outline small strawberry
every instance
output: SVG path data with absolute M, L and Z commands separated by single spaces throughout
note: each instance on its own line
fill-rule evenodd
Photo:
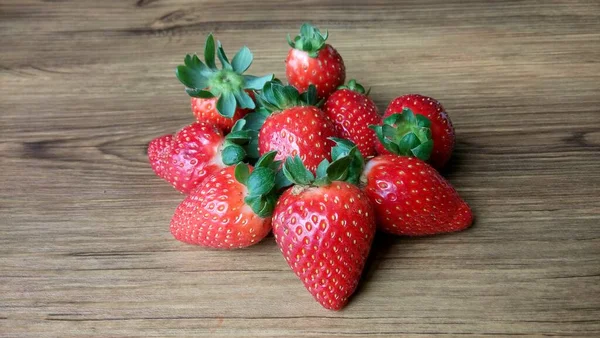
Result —
M 325 159 L 319 167 L 316 180 L 311 172 L 304 167 L 299 157 L 287 158 L 282 171 L 290 181 L 297 184 L 284 192 L 276 205 L 272 220 L 275 239 L 287 263 L 304 284 L 305 287 L 322 306 L 328 309 L 337 310 L 343 308 L 356 289 L 375 234 L 376 227 L 373 209 L 364 193 L 356 185 L 344 181 L 350 178 L 349 167 L 352 154 L 338 159 L 330 164 Z
M 211 124 L 200 122 L 196 122 L 183 128 L 173 135 L 165 135 L 152 140 L 148 147 L 148 158 L 153 170 L 157 175 L 173 185 L 176 189 L 185 194 L 189 193 L 201 183 L 209 174 L 226 166 L 236 164 L 246 157 L 258 157 L 247 147 L 250 140 L 256 137 L 256 133 L 243 129 L 246 120 L 240 120 L 235 125 L 233 131 L 225 137 L 220 129 Z
M 323 110 L 331 121 L 333 122 L 339 135 L 354 142 L 363 156 L 368 157 L 376 155 L 375 146 L 378 142 L 377 137 L 374 131 L 368 128 L 369 125 L 377 125 L 381 123 L 381 118 L 376 106 L 365 91 L 364 87 L 354 80 L 350 80 L 346 86 L 342 86 L 329 97 L 324 104 Z
M 275 153 L 271 152 L 260 158 L 254 169 L 243 163 L 222 169 L 212 174 L 178 206 L 171 221 L 170 229 L 173 236 L 178 240 L 183 242 L 212 248 L 225 249 L 243 248 L 258 243 L 271 231 L 271 215 L 276 202 L 276 192 L 280 187 L 276 182 L 277 173 L 280 163 L 274 161 Z
M 176 70 L 176 76 L 186 87 L 186 92 L 192 97 L 192 110 L 198 121 L 213 123 L 226 133 L 230 130 L 236 121 L 255 108 L 255 104 L 249 91 L 262 89 L 265 83 L 273 79 L 273 74 L 260 77 L 242 74 L 250 67 L 253 60 L 253 54 L 246 46 L 242 47 L 230 62 L 223 49 L 220 42 L 215 43 L 214 37 L 210 33 L 207 38 L 204 52 L 205 64 L 195 55 L 186 55 L 183 65 L 178 66 Z M 222 65 L 222 69 L 217 68 L 215 60 L 215 53 Z
M 441 104 L 436 100 L 432 98 L 416 94 L 411 94 L 399 97 L 393 100 L 389 105 L 384 115 L 384 123 L 389 125 L 395 127 L 395 133 L 388 129 L 384 136 L 390 141 L 382 144 L 378 144 L 377 149 L 380 154 L 386 154 L 393 153 L 407 156 L 412 154 L 403 151 L 397 152 L 395 148 L 390 147 L 390 143 L 399 143 L 406 140 L 407 134 L 407 130 L 412 128 L 414 120 L 405 120 L 401 123 L 393 123 L 385 122 L 389 116 L 409 110 L 417 116 L 424 116 L 429 122 L 428 128 L 432 131 L 430 138 L 433 142 L 433 146 L 428 161 L 435 168 L 440 169 L 447 163 L 451 156 L 455 145 L 455 133 L 451 120 Z M 424 160 L 428 159 L 418 156 L 416 156 Z
M 383 231 L 394 234 L 411 236 L 432 235 L 463 230 L 472 224 L 473 217 L 471 209 L 461 198 L 451 184 L 446 180 L 431 166 L 417 158 L 393 155 L 381 155 L 369 160 L 361 177 L 361 183 L 376 212 L 378 228 Z
M 310 171 L 315 172 L 320 162 L 324 159 L 331 159 L 330 155 L 331 149 L 334 144 L 329 138 L 337 135 L 333 125 L 320 109 L 314 106 L 316 99 L 315 86 L 310 86 L 308 91 L 300 95 L 293 86 L 284 86 L 275 82 L 268 82 L 263 89 L 256 97 L 262 107 L 261 111 L 266 112 L 267 117 L 265 118 L 259 133 L 258 143 L 260 155 L 273 150 L 278 151 L 277 159 L 281 160 L 298 155 Z
M 300 34 L 293 39 L 293 42 L 288 34 L 288 42 L 291 48 L 286 59 L 286 77 L 289 83 L 301 92 L 306 91 L 311 83 L 316 86 L 319 98 L 327 98 L 338 86 L 343 85 L 345 78 L 345 67 L 341 55 L 330 45 L 325 43 L 328 37 L 328 33 L 322 34 L 318 29 L 307 23 L 301 25 Z

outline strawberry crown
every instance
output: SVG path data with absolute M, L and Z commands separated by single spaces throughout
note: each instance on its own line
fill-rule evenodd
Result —
M 325 186 L 334 181 L 344 181 L 358 186 L 361 173 L 364 167 L 364 160 L 354 143 L 346 139 L 334 138 L 329 138 L 337 144 L 332 149 L 331 153 L 333 161 L 331 163 L 325 158 L 318 166 L 316 172 L 316 176 L 309 170 L 304 165 L 301 159 L 297 154 L 295 157 L 288 157 L 285 162 L 282 169 L 283 174 L 290 183 L 300 185 L 304 185 Z
M 405 156 L 413 156 L 425 161 L 430 158 L 433 148 L 433 142 L 430 128 L 431 124 L 430 120 L 421 115 L 416 115 L 408 108 L 404 108 L 401 113 L 393 114 L 384 119 L 382 125 L 373 125 L 369 126 L 376 134 L 379 140 L 386 149 L 394 154 Z
M 322 34 L 319 29 L 315 27 L 308 23 L 304 23 L 300 29 L 300 34 L 298 35 L 292 40 L 289 34 L 287 36 L 287 40 L 289 45 L 293 48 L 304 51 L 308 53 L 310 57 L 315 58 L 318 56 L 318 52 L 325 46 L 325 42 L 328 37 L 328 31 L 325 31 L 325 34 Z
M 260 92 L 256 92 L 256 99 L 261 108 L 265 109 L 269 113 L 279 111 L 298 106 L 316 106 L 320 104 L 317 97 L 317 91 L 315 86 L 310 84 L 306 92 L 299 93 L 297 89 L 290 85 L 284 85 L 277 79 L 273 81 L 266 82 Z
M 351 90 L 361 94 L 369 95 L 371 89 L 370 88 L 365 93 L 365 88 L 359 83 L 354 79 L 350 79 L 347 84 L 343 85 L 342 85 L 337 88 L 338 90 L 345 89 Z
M 260 90 L 265 83 L 273 79 L 273 74 L 260 77 L 242 74 L 250 67 L 253 60 L 253 53 L 245 46 L 238 51 L 230 62 L 227 57 L 219 40 L 216 44 L 213 35 L 209 34 L 206 40 L 204 52 L 205 63 L 202 62 L 196 54 L 192 55 L 188 54 L 184 60 L 184 65 L 179 65 L 176 69 L 176 75 L 180 82 L 186 86 L 186 91 L 190 96 L 200 98 L 209 98 L 218 97 L 216 108 L 221 115 L 229 118 L 233 117 L 237 107 L 249 109 L 255 109 L 255 103 L 245 90 Z M 215 60 L 215 53 L 223 68 L 218 69 Z
M 226 135 L 221 154 L 222 160 L 225 165 L 234 165 L 245 160 L 252 162 L 259 158 L 258 145 L 258 134 L 257 130 L 253 130 L 246 127 L 247 123 L 246 119 L 239 119 L 234 125 L 230 133 Z
M 244 200 L 247 205 L 252 209 L 255 214 L 262 218 L 271 217 L 278 198 L 278 194 L 281 189 L 290 184 L 283 176 L 280 169 L 281 161 L 274 161 L 277 151 L 271 151 L 259 158 L 254 167 L 251 173 L 248 164 L 242 163 L 237 164 L 235 168 L 234 174 L 237 181 L 247 187 L 248 193 Z

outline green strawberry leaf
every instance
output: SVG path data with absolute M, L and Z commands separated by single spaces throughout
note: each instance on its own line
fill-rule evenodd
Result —
M 228 118 L 232 118 L 234 116 L 236 108 L 236 98 L 232 93 L 228 92 L 222 92 L 218 100 L 216 107 L 219 113 L 224 116 Z
M 239 90 L 241 91 L 234 92 L 234 95 L 236 100 L 238 104 L 241 108 L 249 109 L 253 109 L 255 108 L 255 104 L 251 97 L 243 90 Z
M 234 173 L 235 179 L 240 183 L 244 185 L 247 185 L 248 178 L 250 174 L 249 168 L 247 164 L 243 163 L 238 163 L 235 168 Z
M 275 179 L 275 189 L 279 191 L 280 190 L 287 187 L 292 185 L 293 184 L 285 175 L 283 171 L 284 170 L 278 170 Z
M 253 59 L 253 55 L 247 46 L 243 46 L 235 55 L 233 59 L 231 64 L 233 69 L 236 73 L 241 74 L 249 68 L 252 63 Z
M 275 186 L 275 172 L 269 168 L 263 167 L 256 167 L 253 171 L 248 178 L 247 182 L 248 192 L 250 196 L 257 195 L 264 195 L 270 192 Z
M 218 48 L 217 49 L 217 55 L 219 60 L 222 65 L 223 69 L 232 70 L 233 70 L 233 68 L 228 59 L 226 55 L 220 42 L 219 40 L 217 43 Z
M 297 155 L 294 157 L 288 157 L 285 162 L 283 166 L 283 171 L 288 180 L 296 184 L 301 185 L 308 185 L 314 181 L 314 176 L 304 165 L 300 157 Z
M 244 88 L 247 89 L 258 90 L 262 90 L 266 83 L 274 79 L 274 74 L 269 74 L 269 75 L 258 77 L 250 75 L 243 75 L 244 83 Z
M 277 154 L 277 151 L 271 151 L 266 153 L 256 162 L 255 167 L 262 167 L 269 168 L 274 161 L 275 158 Z
M 231 144 L 223 148 L 221 155 L 223 163 L 227 165 L 234 165 L 240 163 L 245 158 L 246 154 L 244 148 L 239 145 L 235 144 Z
M 428 159 L 433 149 L 433 140 L 429 140 L 424 143 L 422 143 L 418 146 L 412 149 L 411 150 L 412 154 L 416 157 L 424 161 Z
M 205 61 L 207 66 L 212 69 L 215 70 L 217 69 L 215 61 L 215 41 L 213 36 L 212 33 L 208 35 L 205 46 L 204 55 Z

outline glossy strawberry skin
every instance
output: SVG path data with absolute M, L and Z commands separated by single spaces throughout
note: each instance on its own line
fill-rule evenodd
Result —
M 343 60 L 338 52 L 330 44 L 325 44 L 318 53 L 316 58 L 310 57 L 308 53 L 304 51 L 291 48 L 286 59 L 286 77 L 290 85 L 296 87 L 300 93 L 307 90 L 309 85 L 314 84 L 317 89 L 318 98 L 327 98 L 336 88 L 344 83 L 345 79 L 345 66 Z
M 376 228 L 373 210 L 367 198 L 359 188 L 344 182 L 333 182 L 327 187 L 311 187 L 295 186 L 285 191 L 278 202 L 273 215 L 273 232 L 277 243 L 284 257 L 291 268 L 301 280 L 307 289 L 320 304 L 327 309 L 338 310 L 345 305 L 357 286 L 372 243 Z
M 183 128 L 173 136 L 165 135 L 151 141 L 148 148 L 148 154 L 151 165 L 156 174 L 168 182 L 179 191 L 185 194 L 189 193 L 195 188 L 211 173 L 225 167 L 221 159 L 221 150 L 224 140 L 224 136 L 220 129 L 211 124 L 197 122 Z
M 471 209 L 461 198 L 451 184 L 440 175 L 436 170 L 426 163 L 416 158 L 393 155 L 380 155 L 370 160 L 367 164 L 361 178 L 361 183 L 375 210 L 378 227 L 382 231 L 399 235 L 415 236 L 430 235 L 458 231 L 468 228 L 472 224 L 473 216 Z
M 226 133 L 228 133 L 236 122 L 247 114 L 252 110 L 248 109 L 236 108 L 233 118 L 227 118 L 219 113 L 216 108 L 217 98 L 210 98 L 206 99 L 193 97 L 191 99 L 191 105 L 192 111 L 197 121 L 209 123 L 214 125 Z
M 322 111 L 313 106 L 299 106 L 287 109 L 281 112 L 275 112 L 266 119 L 259 133 L 259 151 L 261 155 L 273 150 L 279 151 L 276 157 L 277 160 L 284 160 L 289 156 L 299 155 L 303 161 L 306 167 L 314 173 L 320 162 L 324 159 L 331 160 L 330 150 L 334 146 L 334 142 L 327 138 L 337 136 L 333 124 L 327 119 Z
M 349 89 L 341 89 L 336 91 L 328 98 L 323 107 L 325 114 L 334 124 L 337 132 L 340 137 L 348 139 L 357 145 L 358 149 L 364 157 L 370 157 L 376 155 L 375 145 L 378 143 L 377 137 L 374 131 L 368 128 L 371 125 L 376 125 L 381 124 L 381 118 L 375 104 L 368 96 Z
M 244 199 L 247 195 L 247 188 L 236 180 L 234 176 L 235 167 L 231 166 L 220 170 L 212 174 L 178 206 L 172 219 L 170 227 L 172 235 L 178 240 L 190 244 L 219 249 L 233 249 L 246 247 L 257 243 L 269 233 L 271 228 L 271 219 L 258 217 L 249 206 L 245 204 Z
M 169 158 L 171 152 L 171 148 L 173 137 L 173 135 L 164 135 L 154 139 L 149 143 L 147 151 L 149 161 L 154 172 L 161 178 L 165 179 L 167 169 L 170 163 Z
M 441 169 L 447 163 L 451 156 L 455 145 L 455 132 L 451 120 L 442 105 L 435 99 L 425 96 L 417 94 L 409 94 L 397 98 L 389 103 L 383 118 L 396 113 L 401 113 L 403 108 L 407 108 L 412 109 L 413 113 L 425 116 L 430 120 L 432 137 L 434 144 L 433 150 L 428 162 L 437 169 Z M 391 154 L 377 141 L 376 146 L 379 154 Z

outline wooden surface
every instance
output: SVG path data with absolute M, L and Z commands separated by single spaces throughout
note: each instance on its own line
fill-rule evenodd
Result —
M 596 1 L 322 1 L 205 1 L 177 0 L 79 1 L 0 0 L 0 337 L 160 337 L 165 336 L 256 337 L 501 336 L 600 336 L 600 3 Z M 345 310 L 333 313 L 319 307 L 288 268 L 271 237 L 244 251 L 218 252 L 182 244 L 171 238 L 168 227 L 173 210 L 183 197 L 153 175 L 146 159 L 145 146 L 152 137 L 173 131 L 192 120 L 187 97 L 173 73 L 186 52 L 201 51 L 205 35 L 212 30 L 231 53 L 245 43 L 255 52 L 254 74 L 273 72 L 284 78 L 285 33 L 294 33 L 305 19 L 330 30 L 332 44 L 338 48 L 352 77 L 373 88 L 372 95 L 382 110 L 393 97 L 414 91 L 441 99 L 453 119 L 458 140 L 453 162 L 446 174 L 477 214 L 476 226 L 460 234 L 414 239 L 378 236 L 359 291 Z

